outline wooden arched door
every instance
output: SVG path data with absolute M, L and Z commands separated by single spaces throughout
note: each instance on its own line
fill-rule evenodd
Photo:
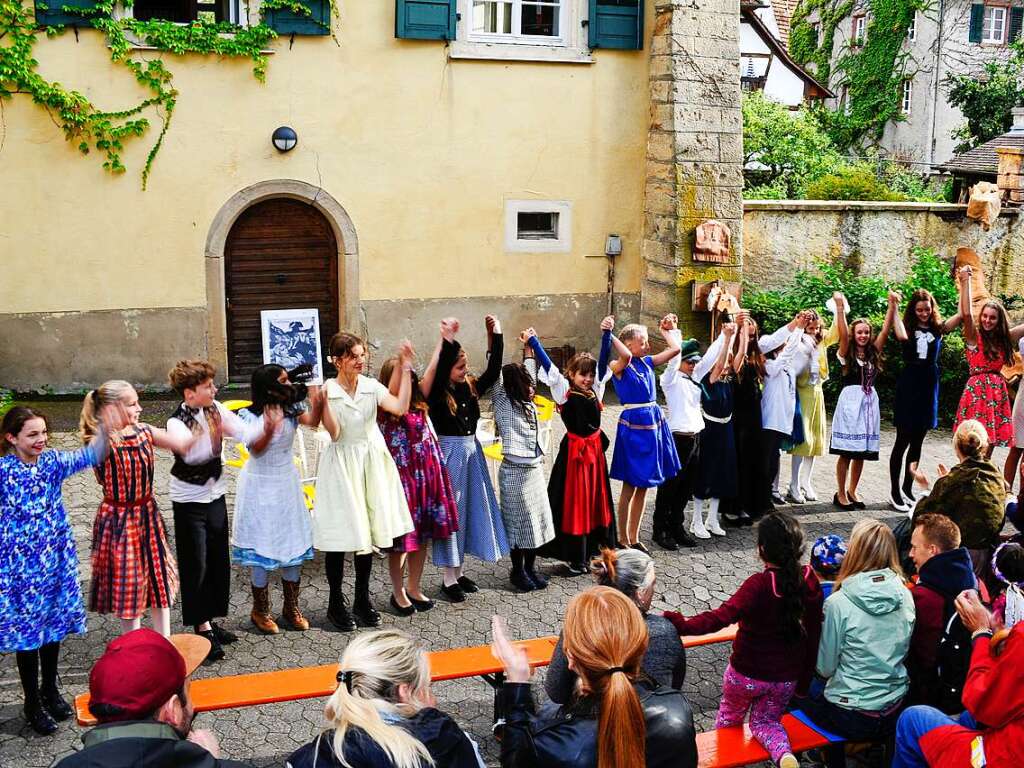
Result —
M 227 238 L 224 258 L 229 378 L 232 382 L 248 382 L 254 369 L 262 363 L 260 311 L 270 309 L 294 309 L 314 307 L 319 309 L 322 342 L 325 346 L 339 327 L 338 249 L 333 229 L 322 213 L 308 203 L 280 197 L 258 203 L 245 210 L 233 225 Z

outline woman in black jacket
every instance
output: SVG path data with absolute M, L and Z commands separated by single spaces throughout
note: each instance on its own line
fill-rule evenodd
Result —
M 642 673 L 640 667 L 648 642 L 648 629 L 636 604 L 616 589 L 596 587 L 576 595 L 568 604 L 563 634 L 565 652 L 570 668 L 580 677 L 576 695 L 570 704 L 548 707 L 536 715 L 529 684 L 531 670 L 524 651 L 510 644 L 499 616 L 494 618 L 492 652 L 503 663 L 506 681 L 499 692 L 498 711 L 504 722 L 500 732 L 502 768 L 665 768 L 697 768 L 697 754 L 692 711 L 682 692 L 660 686 Z
M 436 709 L 430 689 L 429 658 L 424 648 L 405 633 L 395 630 L 379 630 L 356 636 L 347 646 L 342 656 L 338 677 L 339 687 L 325 705 L 325 716 L 335 729 L 323 733 L 291 755 L 285 765 L 289 768 L 427 768 L 484 768 L 475 745 L 448 715 Z

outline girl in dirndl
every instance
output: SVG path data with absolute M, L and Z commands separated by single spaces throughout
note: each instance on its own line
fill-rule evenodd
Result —
M 420 381 L 413 370 L 410 406 L 405 415 L 397 416 L 383 412 L 378 413 L 378 423 L 399 472 L 414 525 L 413 531 L 395 539 L 389 553 L 389 568 L 393 591 L 390 601 L 392 609 L 404 617 L 429 610 L 435 605 L 422 591 L 421 583 L 429 542 L 449 539 L 459 528 L 455 497 L 439 445 L 428 416 L 429 405 L 420 387 Z M 401 361 L 396 357 L 390 357 L 383 363 L 379 377 L 393 395 L 398 395 L 402 376 Z
M 880 441 L 880 423 L 879 400 L 874 384 L 882 365 L 882 354 L 901 296 L 890 291 L 888 295 L 888 309 L 881 331 L 872 338 L 872 327 L 866 319 L 858 319 L 848 326 L 846 319 L 847 301 L 841 293 L 834 294 L 839 340 L 838 358 L 843 367 L 842 387 L 833 416 L 830 453 L 838 456 L 836 467 L 837 491 L 833 500 L 834 506 L 847 511 L 865 507 L 856 494 L 865 461 L 878 461 Z
M 177 564 L 168 546 L 165 525 L 154 497 L 155 447 L 186 454 L 198 437 L 180 437 L 139 421 L 142 408 L 137 393 L 129 382 L 111 379 L 85 396 L 80 419 L 80 437 L 85 444 L 97 435 L 99 410 L 106 406 L 124 406 L 125 421 L 110 438 L 109 450 L 94 472 L 103 490 L 103 498 L 94 520 L 92 536 L 92 574 L 89 609 L 100 614 L 114 613 L 121 619 L 122 634 L 140 628 L 142 614 L 149 608 L 153 629 L 166 637 L 170 636 L 170 609 L 178 590 Z
M 433 542 L 433 562 L 444 569 L 442 591 L 452 602 L 463 602 L 467 594 L 479 591 L 476 583 L 462 573 L 466 554 L 488 562 L 496 562 L 509 553 L 504 524 L 486 465 L 486 459 L 476 434 L 480 414 L 479 395 L 492 387 L 500 375 L 503 350 L 503 339 L 497 319 L 487 315 L 485 322 L 487 328 L 489 358 L 484 372 L 477 380 L 467 374 L 468 364 L 467 356 L 455 338 L 460 326 L 456 318 L 446 318 L 441 322 L 441 346 L 423 378 L 423 385 L 428 393 L 430 419 L 439 436 L 439 441 L 455 496 L 459 525 L 456 534 Z
M 233 563 L 249 568 L 253 603 L 250 618 L 255 627 L 264 634 L 278 634 L 279 627 L 271 612 L 269 572 L 280 572 L 284 602 L 281 617 L 285 628 L 303 632 L 310 627 L 298 606 L 302 563 L 314 558 L 311 518 L 306 506 L 300 473 L 294 462 L 293 446 L 299 425 L 315 428 L 320 423 L 323 400 L 319 387 L 308 388 L 299 380 L 302 367 L 290 372 L 275 363 L 257 367 L 251 377 L 252 404 L 240 410 L 238 416 L 248 424 L 260 427 L 257 437 L 249 442 L 250 457 L 238 475 L 231 547 Z M 309 393 L 311 409 L 303 405 Z
M 611 370 L 613 383 L 623 408 L 618 425 L 610 476 L 621 481 L 622 487 L 618 503 L 617 533 L 620 547 L 631 547 L 649 553 L 639 538 L 647 490 L 660 485 L 680 472 L 681 466 L 670 427 L 656 401 L 655 367 L 667 363 L 679 353 L 679 347 L 671 332 L 677 328 L 676 315 L 670 313 L 661 320 L 660 329 L 667 348 L 651 356 L 647 328 L 638 324 L 627 324 L 616 338 L 610 329 L 604 331 L 605 338 L 609 338 L 619 357 L 607 366 Z M 610 328 L 615 318 L 609 317 L 602 322 L 602 328 Z M 599 363 L 599 371 L 605 368 L 603 358 Z M 603 340 L 602 351 L 606 348 Z
M 960 312 L 943 322 L 935 297 L 926 289 L 918 289 L 911 295 L 902 318 L 897 312 L 894 318 L 894 332 L 902 347 L 903 366 L 896 383 L 894 407 L 895 439 L 889 462 L 890 484 L 890 506 L 896 511 L 909 512 L 915 501 L 913 490 L 914 475 L 910 466 L 919 462 L 923 443 L 928 432 L 938 425 L 938 401 L 940 376 L 939 359 L 943 344 L 943 336 L 961 324 Z
M 569 360 L 564 376 L 550 359 L 533 329 L 527 329 L 527 342 L 538 363 L 538 379 L 549 387 L 566 429 L 548 482 L 548 495 L 556 537 L 544 553 L 565 561 L 570 575 L 582 575 L 588 571 L 586 563 L 603 548 L 615 543 L 611 487 L 605 453 L 610 441 L 600 428 L 604 382 L 596 381 L 597 361 L 587 352 L 577 353 Z
M 963 332 L 970 375 L 960 400 L 954 430 L 963 420 L 978 420 L 985 428 L 990 440 L 986 457 L 990 459 L 994 446 L 1005 447 L 1011 444 L 1013 437 L 1013 425 L 1007 385 L 1001 372 L 1004 367 L 1013 363 L 1015 347 L 1024 336 L 1024 323 L 1010 328 L 1005 308 L 996 300 L 985 302 L 976 320 L 971 310 L 971 267 L 965 266 L 960 269 L 960 310 L 963 320 Z

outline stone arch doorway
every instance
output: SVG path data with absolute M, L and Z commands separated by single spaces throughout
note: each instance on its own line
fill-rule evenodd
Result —
M 358 329 L 359 307 L 358 278 L 358 241 L 354 225 L 346 210 L 323 189 L 293 179 L 258 183 L 233 195 L 215 216 L 206 242 L 207 305 L 208 313 L 207 356 L 219 369 L 219 379 L 245 383 L 254 367 L 261 362 L 259 319 L 259 309 L 321 307 L 321 333 L 324 345 L 340 327 Z

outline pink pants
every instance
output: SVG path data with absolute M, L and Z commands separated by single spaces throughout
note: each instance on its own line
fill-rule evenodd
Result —
M 726 667 L 723 683 L 723 695 L 716 721 L 716 729 L 742 724 L 749 708 L 749 724 L 752 735 L 769 753 L 776 764 L 791 748 L 788 736 L 780 721 L 796 688 L 796 681 L 776 682 L 766 682 L 747 677 L 736 671 L 731 664 Z

